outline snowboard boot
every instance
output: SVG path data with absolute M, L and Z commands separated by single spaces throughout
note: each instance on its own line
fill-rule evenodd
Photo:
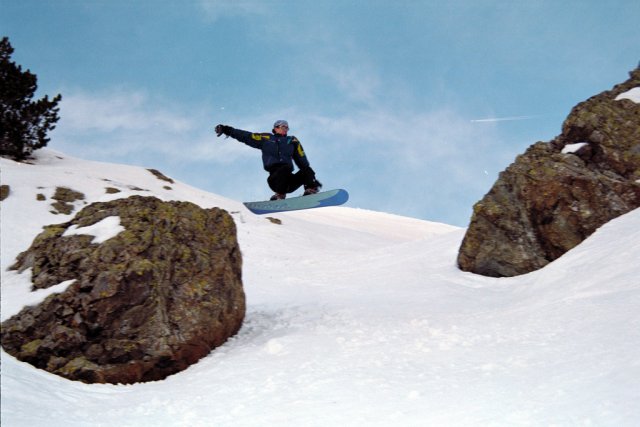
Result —
M 322 187 L 322 185 L 319 181 L 315 180 L 314 181 L 312 185 L 305 185 L 304 187 L 305 189 L 303 195 L 304 196 L 315 194 L 319 192 Z
M 275 193 L 272 197 L 271 195 L 270 201 L 283 200 L 286 198 L 286 194 L 279 193 Z

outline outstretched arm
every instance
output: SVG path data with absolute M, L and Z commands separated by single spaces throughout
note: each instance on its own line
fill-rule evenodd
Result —
M 216 133 L 218 137 L 223 134 L 229 136 L 254 148 L 261 149 L 262 145 L 262 141 L 264 138 L 262 134 L 258 134 L 238 129 L 225 125 L 220 124 L 215 127 Z

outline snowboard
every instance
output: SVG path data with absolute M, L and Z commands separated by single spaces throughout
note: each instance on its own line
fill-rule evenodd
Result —
M 317 193 L 312 195 L 293 197 L 280 200 L 268 201 L 244 202 L 244 205 L 252 212 L 259 215 L 262 214 L 283 212 L 331 206 L 337 206 L 346 203 L 349 197 L 347 191 L 342 189 L 336 189 Z

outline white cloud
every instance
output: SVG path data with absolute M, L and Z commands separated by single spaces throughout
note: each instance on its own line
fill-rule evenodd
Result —
M 141 162 L 148 157 L 164 156 L 172 161 L 195 162 L 202 161 L 229 162 L 248 153 L 236 144 L 224 144 L 217 140 L 207 111 L 185 106 L 177 106 L 152 98 L 143 92 L 135 91 L 129 92 L 114 90 L 98 93 L 65 91 L 66 95 L 61 103 L 60 120 L 54 134 L 53 143 L 65 151 L 90 158 L 108 161 L 121 161 L 125 159 Z
M 357 65 L 336 65 L 332 63 L 329 66 L 329 61 L 325 61 L 324 66 L 318 66 L 315 70 L 329 77 L 338 90 L 347 100 L 371 104 L 376 100 L 381 83 L 379 75 L 371 68 L 361 64 Z
M 488 149 L 499 142 L 495 126 L 487 126 L 479 129 L 462 116 L 454 111 L 446 109 L 426 112 L 401 111 L 379 108 L 375 110 L 360 111 L 343 117 L 329 117 L 320 115 L 292 118 L 291 123 L 302 121 L 299 125 L 303 130 L 310 147 L 306 149 L 313 156 L 311 160 L 335 167 L 340 163 L 346 173 L 359 174 L 361 179 L 377 178 L 386 187 L 383 191 L 406 191 L 427 184 L 434 187 L 439 191 L 446 191 L 447 188 L 485 186 L 490 178 L 486 176 L 485 170 L 493 170 L 504 165 Z
M 169 112 L 160 108 L 156 109 L 149 108 L 153 103 L 148 96 L 140 92 L 132 92 L 116 91 L 109 93 L 94 94 L 84 93 L 73 93 L 64 97 L 61 106 L 61 115 L 64 119 L 65 125 L 75 131 L 95 131 L 99 132 L 134 131 L 142 131 L 160 128 L 166 131 L 175 132 L 187 132 L 192 125 L 189 119 Z

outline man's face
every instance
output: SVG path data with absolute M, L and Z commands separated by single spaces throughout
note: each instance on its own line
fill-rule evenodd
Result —
M 289 128 L 287 127 L 289 126 L 283 125 L 275 128 L 275 133 L 279 135 L 286 136 L 288 132 Z

